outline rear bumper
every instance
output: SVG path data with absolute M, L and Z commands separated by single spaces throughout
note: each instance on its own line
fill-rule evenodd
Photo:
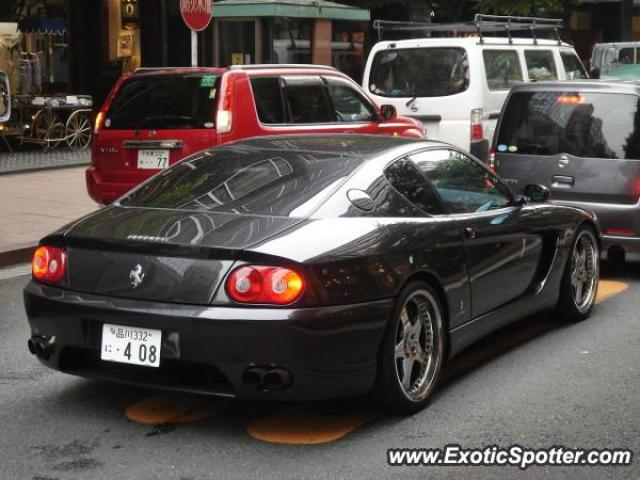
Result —
M 602 249 L 603 253 L 607 253 L 610 248 L 615 247 L 622 248 L 627 254 L 640 254 L 640 202 L 630 205 L 563 201 L 557 200 L 552 203 L 577 207 L 593 213 L 597 216 L 602 232 Z M 619 230 L 628 230 L 636 235 L 618 235 L 611 232 L 612 229 Z
M 108 174 L 97 169 L 93 165 L 86 170 L 85 175 L 87 190 L 90 197 L 98 203 L 106 205 L 111 203 L 148 178 L 144 176 L 131 177 L 129 174 L 125 180 L 115 180 L 114 177 L 120 176 L 117 171 Z
M 32 336 L 49 340 L 55 336 L 50 351 L 38 355 L 41 362 L 52 368 L 77 375 L 145 386 L 233 397 L 276 400 L 306 400 L 342 397 L 368 392 L 372 387 L 376 378 L 378 348 L 393 305 L 392 299 L 354 305 L 299 309 L 286 309 L 215 307 L 157 303 L 77 293 L 31 282 L 25 287 L 24 298 Z M 160 368 L 143 367 L 102 361 L 99 356 L 102 326 L 104 322 L 159 329 L 163 332 Z M 277 391 L 267 391 L 250 385 L 242 378 L 247 368 L 254 365 L 283 368 L 290 373 L 292 381 L 288 388 Z

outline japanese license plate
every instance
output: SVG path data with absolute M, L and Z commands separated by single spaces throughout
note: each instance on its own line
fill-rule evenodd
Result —
M 138 150 L 138 169 L 166 169 L 169 165 L 169 150 L 146 150 Z
M 103 360 L 152 367 L 159 367 L 160 361 L 160 353 L 162 332 L 159 330 L 109 324 L 103 324 L 101 348 L 101 359 Z

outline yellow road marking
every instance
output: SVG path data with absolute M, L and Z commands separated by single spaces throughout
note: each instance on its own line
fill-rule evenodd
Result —
M 342 438 L 378 416 L 378 413 L 371 412 L 349 415 L 331 415 L 314 413 L 303 407 L 282 409 L 254 422 L 247 427 L 247 433 L 254 438 L 267 442 L 294 445 L 304 445 L 328 443 Z
M 596 303 L 601 303 L 605 301 L 610 298 L 620 294 L 628 289 L 629 285 L 623 282 L 610 280 L 600 280 L 596 299 Z
M 131 420 L 139 423 L 156 425 L 159 424 L 172 424 L 192 422 L 208 418 L 215 415 L 218 409 L 218 405 L 211 399 L 204 397 L 198 397 L 173 393 L 158 395 L 144 399 L 125 408 L 124 414 Z

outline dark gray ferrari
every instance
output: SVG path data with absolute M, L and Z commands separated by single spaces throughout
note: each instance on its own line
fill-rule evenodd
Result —
M 241 398 L 295 400 L 350 396 L 371 391 L 393 410 L 411 412 L 425 405 L 434 389 L 444 362 L 488 332 L 540 310 L 556 308 L 562 318 L 573 322 L 590 316 L 598 286 L 600 234 L 595 216 L 580 209 L 547 204 L 548 190 L 533 184 L 517 197 L 487 168 L 457 148 L 443 143 L 376 136 L 326 136 L 259 137 L 203 151 L 163 171 L 112 204 L 45 237 L 33 257 L 33 278 L 23 293 L 31 331 L 28 347 L 45 365 L 72 374 L 138 385 Z

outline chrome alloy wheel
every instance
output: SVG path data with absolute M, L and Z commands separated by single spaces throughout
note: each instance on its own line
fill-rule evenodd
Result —
M 400 316 L 395 335 L 395 359 L 397 379 L 401 386 L 404 395 L 413 401 L 421 401 L 426 397 L 434 380 L 438 365 L 438 353 L 434 341 L 434 331 L 442 322 L 438 305 L 431 293 L 425 290 L 416 290 L 406 300 L 400 312 Z
M 596 293 L 599 273 L 599 255 L 598 248 L 592 235 L 589 235 L 586 231 L 582 231 L 576 239 L 571 257 L 571 283 L 573 291 L 573 298 L 576 308 L 582 313 L 588 311 L 592 304 Z

